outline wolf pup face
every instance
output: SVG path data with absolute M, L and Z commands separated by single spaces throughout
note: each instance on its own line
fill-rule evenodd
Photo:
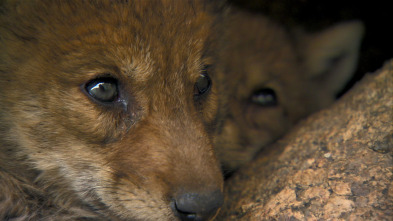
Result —
M 226 19 L 226 23 L 222 25 L 224 35 L 220 41 L 217 71 L 226 79 L 229 113 L 225 122 L 223 132 L 216 138 L 218 156 L 223 163 L 225 168 L 231 171 L 246 163 L 261 149 L 281 136 L 299 119 L 332 103 L 336 95 L 345 85 L 352 75 L 356 65 L 359 47 L 363 32 L 363 25 L 358 21 L 345 22 L 329 28 L 318 33 L 308 34 L 303 33 L 299 30 L 289 30 L 260 15 L 253 15 L 242 12 L 233 12 Z
M 216 96 L 217 87 L 214 76 L 209 74 L 208 66 L 210 61 L 206 54 L 205 45 L 211 35 L 210 30 L 212 19 L 206 11 L 209 7 L 198 1 L 155 0 L 149 1 L 4 1 L 0 9 L 0 131 L 0 190 L 0 219 L 19 218 L 53 220 L 91 218 L 95 220 L 206 220 L 215 215 L 223 200 L 222 191 L 223 181 L 220 169 L 212 148 L 213 134 L 220 110 Z

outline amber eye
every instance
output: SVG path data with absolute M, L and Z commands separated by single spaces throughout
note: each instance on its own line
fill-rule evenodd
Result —
M 200 96 L 204 94 L 209 91 L 210 88 L 212 83 L 210 78 L 207 73 L 206 67 L 200 75 L 195 84 L 194 91 L 194 96 Z
M 264 88 L 256 91 L 251 95 L 251 99 L 250 97 L 252 103 L 265 107 L 276 106 L 278 103 L 277 99 L 276 94 L 273 89 L 268 88 Z
M 117 80 L 113 78 L 109 77 L 105 77 L 103 78 L 98 78 L 90 81 L 86 84 L 85 89 L 90 96 L 96 100 L 102 102 L 111 102 L 115 101 L 118 97 L 118 87 Z

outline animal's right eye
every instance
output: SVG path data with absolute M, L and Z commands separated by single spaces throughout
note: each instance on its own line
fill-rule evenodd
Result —
M 196 82 L 194 88 L 194 94 L 195 98 L 201 97 L 203 95 L 209 91 L 211 87 L 212 83 L 212 82 L 207 72 L 208 72 L 207 70 L 209 67 L 207 64 L 202 71 L 202 72 Z
M 265 107 L 267 107 L 276 106 L 278 103 L 276 94 L 274 90 L 269 88 L 264 88 L 256 91 L 252 94 L 250 99 L 252 103 Z
M 113 102 L 117 100 L 118 96 L 118 87 L 117 80 L 113 78 L 109 77 L 104 77 L 102 78 L 98 78 L 90 81 L 86 84 L 85 89 L 88 94 L 94 99 L 101 102 Z

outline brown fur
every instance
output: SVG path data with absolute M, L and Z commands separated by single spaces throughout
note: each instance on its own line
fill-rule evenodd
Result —
M 354 21 L 336 25 L 319 33 L 307 34 L 298 29 L 288 29 L 261 15 L 232 11 L 228 15 L 222 27 L 223 36 L 219 48 L 217 70 L 227 81 L 226 94 L 228 98 L 229 113 L 221 135 L 216 139 L 218 156 L 223 163 L 225 168 L 231 171 L 246 163 L 253 157 L 255 153 L 281 136 L 294 124 L 303 117 L 332 103 L 336 95 L 344 86 L 351 76 L 356 65 L 358 51 L 363 30 L 361 22 Z M 250 98 L 261 88 L 269 88 L 274 90 L 278 101 L 277 105 L 269 106 L 258 105 Z
M 170 205 L 174 197 L 184 192 L 198 192 L 221 191 L 223 183 L 221 173 L 212 148 L 213 133 L 221 110 L 217 97 L 218 89 L 213 76 L 213 86 L 207 95 L 195 102 L 193 93 L 195 84 L 204 66 L 210 62 L 205 49 L 209 36 L 212 19 L 207 12 L 208 7 L 200 1 L 154 0 L 144 1 L 65 1 L 57 0 L 45 1 L 34 0 L 30 1 L 3 1 L 0 10 L 0 202 L 0 220 L 74 220 L 79 219 L 110 220 L 172 220 L 177 219 Z M 84 90 L 83 84 L 95 78 L 109 75 L 118 80 L 122 100 L 115 104 L 104 105 L 91 99 Z

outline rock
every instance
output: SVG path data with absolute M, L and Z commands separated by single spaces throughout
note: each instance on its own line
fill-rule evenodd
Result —
M 368 75 L 330 108 L 318 112 L 302 122 L 284 138 L 274 144 L 266 151 L 259 154 L 254 161 L 233 175 L 226 183 L 226 202 L 216 220 L 324 220 L 328 219 L 343 220 L 393 220 L 393 59 L 385 64 L 383 68 L 375 73 Z

